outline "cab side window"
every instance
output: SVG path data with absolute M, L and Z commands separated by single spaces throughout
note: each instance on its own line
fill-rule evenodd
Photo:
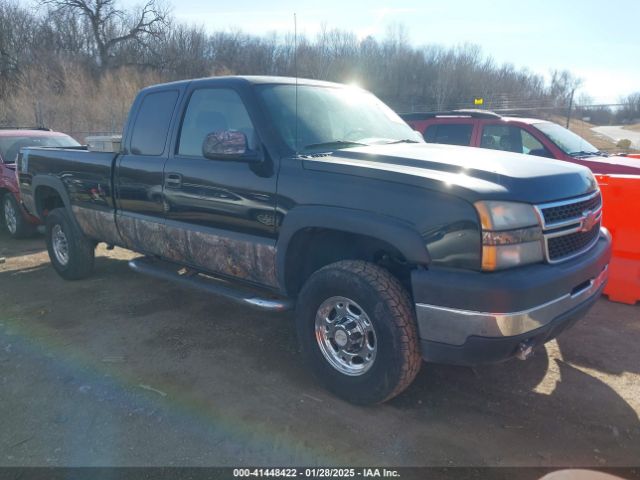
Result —
M 435 143 L 455 145 L 466 146 L 470 146 L 473 128 L 473 124 L 466 124 L 456 123 L 454 124 L 435 124 L 428 127 L 424 133 L 425 141 L 429 143 Z
M 546 157 L 552 157 L 552 154 L 530 133 L 519 127 L 508 125 L 488 125 L 483 128 L 481 139 L 480 147 L 485 148 L 500 150 Z
M 231 130 L 240 131 L 246 135 L 248 149 L 256 149 L 255 131 L 246 109 L 238 93 L 230 89 L 198 89 L 193 92 L 189 101 L 183 120 L 178 147 L 178 154 L 189 156 L 202 156 L 202 148 L 205 137 L 210 133 Z
M 175 90 L 164 91 L 156 92 L 147 94 L 142 101 L 133 128 L 131 143 L 131 153 L 136 155 L 153 156 L 163 155 L 170 123 L 179 92 Z

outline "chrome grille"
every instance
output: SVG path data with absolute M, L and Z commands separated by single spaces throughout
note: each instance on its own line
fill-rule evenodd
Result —
M 600 193 L 585 200 L 576 202 L 546 207 L 541 209 L 545 224 L 549 225 L 562 222 L 573 219 L 580 218 L 583 212 L 589 210 L 595 210 L 601 207 L 601 198 Z
M 598 191 L 589 195 L 569 200 L 538 205 L 536 209 L 543 225 L 544 242 L 546 259 L 550 263 L 555 263 L 567 260 L 585 252 L 594 246 L 599 236 L 601 222 L 602 202 L 600 192 Z
M 598 222 L 591 230 L 584 232 L 580 231 L 565 235 L 549 238 L 547 241 L 548 256 L 553 261 L 559 260 L 572 255 L 577 252 L 582 252 L 590 246 L 599 235 L 600 226 L 600 222 Z

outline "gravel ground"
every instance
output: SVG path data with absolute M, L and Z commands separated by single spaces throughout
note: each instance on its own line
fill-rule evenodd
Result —
M 362 408 L 345 403 L 320 390 L 300 362 L 291 315 L 264 314 L 217 298 L 135 274 L 126 267 L 132 252 L 99 248 L 94 277 L 80 282 L 65 282 L 51 269 L 42 237 L 17 242 L 0 236 L 0 300 L 0 466 L 146 466 L 263 465 L 516 466 L 636 466 L 640 464 L 640 306 L 619 305 L 602 298 L 581 322 L 526 362 L 515 361 L 475 369 L 425 364 L 413 385 L 403 395 L 384 405 Z

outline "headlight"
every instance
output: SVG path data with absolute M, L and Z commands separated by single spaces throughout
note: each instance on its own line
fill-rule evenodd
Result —
M 532 205 L 522 203 L 493 201 L 481 201 L 474 204 L 480 218 L 482 227 L 482 269 L 489 271 L 497 270 L 539 262 L 543 260 L 542 229 L 535 211 Z

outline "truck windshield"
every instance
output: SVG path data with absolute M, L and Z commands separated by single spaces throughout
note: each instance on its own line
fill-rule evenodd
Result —
M 0 136 L 0 156 L 6 164 L 14 163 L 21 148 L 28 147 L 75 147 L 81 145 L 72 138 L 66 135 L 47 136 L 41 135 L 37 136 L 23 135 L 18 136 L 10 136 L 4 137 Z
M 548 137 L 562 150 L 569 155 L 599 155 L 599 150 L 581 137 L 565 128 L 557 124 L 549 122 L 543 122 L 541 123 L 535 123 L 534 126 Z
M 373 95 L 359 88 L 303 85 L 297 86 L 297 123 L 296 119 L 296 85 L 265 85 L 257 87 L 276 128 L 288 146 L 294 151 L 315 151 L 346 148 L 363 145 L 405 142 L 423 142 L 422 136 L 413 130 L 393 111 Z

